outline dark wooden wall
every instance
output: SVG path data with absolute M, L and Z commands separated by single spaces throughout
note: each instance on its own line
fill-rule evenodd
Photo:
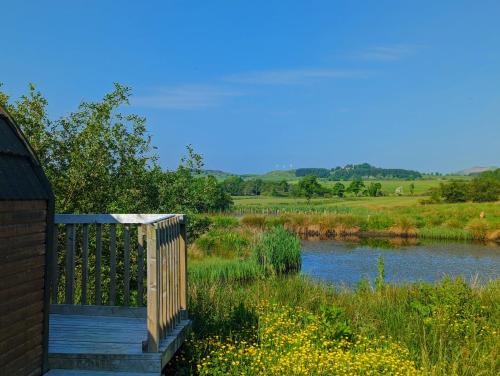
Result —
M 44 283 L 47 219 L 47 201 L 0 201 L 0 375 L 41 375 L 42 371 L 44 336 Z

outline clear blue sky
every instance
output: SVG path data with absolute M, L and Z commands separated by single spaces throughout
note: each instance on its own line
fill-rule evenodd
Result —
M 163 165 L 170 168 L 175 166 L 186 144 L 190 143 L 205 156 L 206 167 L 237 172 L 262 172 L 278 168 L 301 167 L 332 167 L 349 163 L 367 162 L 380 166 L 447 172 L 477 165 L 500 165 L 500 1 L 196 1 L 82 1 L 10 1 L 2 4 L 2 56 L 0 60 L 0 78 L 5 90 L 15 96 L 25 91 L 28 82 L 34 82 L 49 100 L 51 115 L 58 116 L 76 108 L 80 101 L 99 99 L 116 81 L 133 87 L 132 110 L 146 117 Z

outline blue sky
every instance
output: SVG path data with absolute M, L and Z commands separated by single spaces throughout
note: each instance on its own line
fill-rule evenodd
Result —
M 239 172 L 263 172 L 277 168 L 304 167 L 332 167 L 349 163 L 369 162 L 378 166 L 447 172 L 477 165 L 500 165 L 500 1 L 494 1 L 103 1 L 96 1 L 11 1 L 2 5 L 2 57 L 0 61 L 0 82 L 4 83 L 3 89 L 14 96 L 24 93 L 28 82 L 34 82 L 48 99 L 50 112 L 54 117 L 75 109 L 80 101 L 98 99 L 117 82 L 132 86 L 134 94 L 130 110 L 145 116 L 163 166 L 174 168 L 187 143 L 204 155 L 207 168 Z

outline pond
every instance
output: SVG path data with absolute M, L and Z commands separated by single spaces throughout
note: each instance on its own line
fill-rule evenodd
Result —
M 422 281 L 433 282 L 440 280 L 446 275 L 453 278 L 461 275 L 467 282 L 481 284 L 500 277 L 500 246 L 493 244 L 487 244 L 419 241 L 413 240 L 411 244 L 400 240 L 380 240 L 372 239 L 361 242 L 330 240 L 302 242 L 302 272 L 315 278 L 340 285 L 355 286 L 357 282 L 364 278 L 368 278 L 373 282 L 377 275 L 377 260 L 380 255 L 384 257 L 385 269 L 385 281 L 391 283 L 401 283 Z

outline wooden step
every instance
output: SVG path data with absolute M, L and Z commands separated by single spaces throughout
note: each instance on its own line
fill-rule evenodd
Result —
M 147 332 L 145 318 L 137 317 L 95 316 L 54 314 L 50 314 L 49 339 L 49 369 L 68 372 L 72 370 L 80 372 L 87 371 L 98 372 L 96 371 L 122 372 L 127 376 L 134 373 L 141 374 L 154 373 L 158 375 L 179 348 L 186 337 L 191 324 L 190 320 L 182 320 L 165 340 L 160 343 L 160 351 L 155 353 L 142 352 L 142 342 Z
M 159 376 L 159 373 L 142 373 L 132 372 L 110 371 L 105 371 L 83 370 L 72 370 L 58 369 L 53 369 L 43 375 L 45 376 Z

